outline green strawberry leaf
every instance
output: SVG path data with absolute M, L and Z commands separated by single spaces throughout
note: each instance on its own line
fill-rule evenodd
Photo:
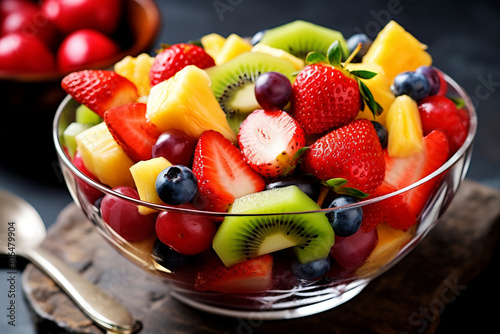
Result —
M 327 54 L 327 58 L 329 63 L 333 66 L 341 66 L 342 55 L 342 51 L 339 44 L 338 40 L 335 40 L 330 46 L 328 49 Z
M 370 79 L 376 76 L 378 74 L 375 72 L 364 70 L 349 70 L 350 74 L 362 79 Z
M 341 178 L 334 178 L 326 181 L 323 181 L 322 184 L 330 188 L 336 193 L 342 195 L 346 195 L 362 199 L 367 197 L 370 195 L 354 188 L 348 187 L 342 187 L 349 182 L 345 179 Z
M 328 58 L 327 60 L 326 56 L 321 53 L 317 52 L 310 52 L 306 57 L 305 61 L 307 65 L 311 64 L 320 63 L 328 63 Z

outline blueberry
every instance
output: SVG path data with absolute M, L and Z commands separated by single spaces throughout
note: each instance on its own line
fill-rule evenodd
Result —
M 351 36 L 347 41 L 347 46 L 349 50 L 349 53 L 351 53 L 355 50 L 359 43 L 363 43 L 361 48 L 353 59 L 353 62 L 361 62 L 361 61 L 363 57 L 371 46 L 372 45 L 372 41 L 366 34 L 362 33 L 358 33 Z
M 359 207 L 349 208 L 337 209 L 333 211 L 326 214 L 326 215 L 330 222 L 336 235 L 343 237 L 347 237 L 357 232 L 360 228 L 363 216 L 363 210 Z M 338 207 L 351 204 L 354 204 L 359 202 L 356 198 L 349 196 L 340 196 L 334 199 L 329 206 L 329 208 Z
M 437 94 L 440 88 L 440 80 L 439 75 L 436 69 L 430 66 L 419 66 L 421 67 L 417 68 L 416 72 L 419 73 L 423 74 L 427 79 L 429 83 L 430 87 L 430 91 L 429 95 L 433 95 Z
M 423 99 L 429 95 L 430 91 L 430 85 L 428 80 L 423 74 L 411 71 L 401 73 L 396 76 L 393 83 L 391 87 L 392 92 L 397 96 L 403 95 L 407 95 L 411 97 L 414 101 L 419 101 Z
M 295 185 L 311 198 L 315 201 L 318 199 L 320 191 L 320 183 L 316 180 L 310 177 L 298 177 L 292 176 L 270 182 L 266 185 L 266 189 L 270 189 L 289 186 L 291 185 Z
M 251 44 L 254 45 L 255 45 L 260 42 L 260 41 L 264 35 L 266 31 L 267 30 L 261 30 L 254 34 L 251 40 Z
M 158 239 L 155 242 L 152 253 L 152 256 L 156 263 L 171 271 L 173 271 L 183 265 L 186 260 L 186 256 L 177 252 L 168 246 L 164 244 Z
M 331 262 L 329 257 L 326 258 L 302 264 L 296 261 L 292 265 L 292 271 L 296 277 L 300 279 L 307 280 L 319 279 L 323 276 L 327 274 L 330 268 L 330 264 Z
M 161 200 L 167 204 L 172 205 L 180 205 L 188 202 L 193 198 L 197 191 L 197 181 L 192 171 L 188 167 L 181 165 L 173 165 L 160 172 L 156 180 L 156 191 Z
M 387 148 L 388 142 L 388 132 L 386 128 L 380 123 L 376 121 L 371 121 L 375 129 L 380 142 L 383 149 Z

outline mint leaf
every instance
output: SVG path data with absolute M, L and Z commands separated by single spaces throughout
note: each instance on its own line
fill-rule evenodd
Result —
M 362 79 L 370 79 L 376 76 L 378 74 L 375 72 L 364 70 L 351 70 L 350 73 L 355 76 Z
M 357 198 L 362 199 L 368 197 L 369 195 L 357 189 L 348 187 L 344 187 L 335 189 L 336 194 L 346 195 Z
M 348 183 L 349 182 L 345 179 L 341 178 L 334 178 L 323 182 L 323 184 L 329 187 L 334 188 L 342 186 Z
M 358 79 L 358 83 L 360 91 L 362 98 L 374 116 L 378 116 L 382 113 L 383 109 L 374 99 L 373 95 L 369 89 L 362 81 Z
M 329 187 L 336 193 L 340 195 L 346 195 L 361 199 L 368 197 L 369 195 L 357 189 L 349 187 L 342 187 L 349 182 L 345 179 L 341 178 L 333 178 L 326 181 L 323 181 L 322 184 Z

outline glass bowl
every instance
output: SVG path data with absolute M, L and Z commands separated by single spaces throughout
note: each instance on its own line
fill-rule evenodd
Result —
M 413 190 L 417 187 L 433 182 L 435 185 L 415 225 L 406 231 L 394 230 L 384 234 L 392 242 L 380 252 L 376 248 L 362 265 L 353 269 L 344 269 L 333 260 L 328 274 L 316 280 L 307 281 L 298 279 L 292 273 L 290 259 L 294 257 L 286 250 L 273 253 L 274 260 L 268 288 L 263 291 L 241 293 L 201 291 L 195 288 L 194 282 L 197 270 L 205 265 L 204 261 L 214 255 L 212 249 L 204 256 L 194 257 L 173 272 L 153 255 L 154 235 L 147 239 L 139 242 L 127 242 L 103 221 L 101 216 L 98 197 L 105 194 L 123 199 L 137 205 L 141 205 L 160 211 L 175 211 L 185 215 L 210 217 L 218 221 L 233 214 L 184 209 L 170 206 L 149 203 L 125 196 L 93 181 L 77 169 L 66 155 L 60 139 L 64 129 L 74 118 L 78 103 L 69 96 L 63 100 L 56 113 L 53 125 L 53 137 L 60 165 L 68 188 L 74 200 L 107 241 L 121 254 L 146 271 L 161 278 L 173 297 L 190 306 L 214 314 L 251 319 L 280 319 L 295 318 L 310 315 L 336 307 L 357 295 L 371 281 L 388 270 L 407 255 L 427 234 L 437 223 L 451 202 L 467 172 L 472 154 L 473 142 L 477 127 L 477 115 L 469 97 L 463 89 L 449 77 L 444 75 L 448 85 L 448 95 L 463 99 L 466 109 L 470 116 L 470 125 L 468 135 L 463 145 L 448 161 L 432 174 L 405 188 L 386 195 L 362 201 L 348 207 L 367 207 Z M 332 209 L 324 209 L 307 212 L 291 212 L 287 214 L 294 215 L 303 214 L 308 215 L 323 214 L 333 210 L 342 210 L 345 206 Z M 377 228 L 380 243 L 381 231 Z

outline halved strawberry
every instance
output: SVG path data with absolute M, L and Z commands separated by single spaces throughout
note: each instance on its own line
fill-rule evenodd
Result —
M 192 169 L 197 179 L 199 188 L 199 196 L 196 201 L 197 206 L 201 208 L 222 212 L 226 211 L 236 198 L 263 190 L 266 186 L 261 176 L 257 173 L 245 162 L 241 153 L 232 143 L 221 134 L 213 130 L 209 130 L 204 132 L 198 141 L 195 151 Z
M 371 197 L 381 196 L 396 191 L 412 184 L 432 173 L 446 162 L 448 155 L 448 142 L 446 136 L 441 132 L 436 130 L 424 137 L 424 148 L 422 152 L 415 153 L 407 157 L 390 157 L 385 149 L 384 156 L 386 164 L 386 173 L 384 182 L 375 191 Z M 437 177 L 409 191 L 374 204 L 363 207 L 363 216 L 362 229 L 367 231 L 372 229 L 381 223 L 386 223 L 390 226 L 397 229 L 405 230 L 415 224 L 425 205 L 433 193 L 441 177 Z
M 102 117 L 108 109 L 128 103 L 135 102 L 138 97 L 137 89 L 135 85 L 126 78 L 112 71 L 98 70 L 85 70 L 81 71 L 73 72 L 62 78 L 61 87 L 79 103 L 85 105 Z
M 234 265 L 227 268 L 217 256 L 208 256 L 203 266 L 198 271 L 195 281 L 194 289 L 201 291 L 212 291 L 226 293 L 245 293 L 265 291 L 271 287 L 272 281 L 272 277 L 273 257 L 269 253 Z
M 354 188 L 369 194 L 375 190 L 384 180 L 385 164 L 382 148 L 376 132 L 371 122 L 365 119 L 358 119 L 332 131 L 315 141 L 305 153 L 302 157 L 303 159 L 302 168 L 307 172 L 324 181 L 335 178 L 342 178 L 348 181 L 346 187 Z
M 414 183 L 430 174 L 439 168 L 447 161 L 449 152 L 449 147 L 447 138 L 445 134 L 439 130 L 435 130 L 424 137 L 424 144 L 423 151 L 405 158 L 395 157 L 389 157 L 387 153 L 384 155 L 386 163 L 386 174 L 385 181 L 397 189 L 401 189 Z M 432 194 L 441 177 L 436 177 L 431 180 L 403 194 L 407 203 L 410 206 L 417 216 L 421 213 L 426 203 Z
M 146 110 L 146 104 L 142 103 L 130 103 L 110 109 L 104 113 L 104 120 L 111 134 L 115 140 L 131 159 L 135 161 L 147 160 L 152 158 L 152 148 L 161 132 L 152 124 L 148 122 L 145 116 Z
M 215 65 L 214 59 L 206 53 L 204 49 L 196 45 L 192 44 L 178 43 L 180 44 L 175 44 L 163 50 L 158 54 L 156 56 L 153 64 L 150 70 L 149 75 L 151 87 L 171 77 L 176 73 L 188 65 L 194 65 L 202 69 L 204 69 Z
M 295 169 L 298 160 L 293 158 L 298 150 L 305 146 L 305 139 L 304 132 L 297 122 L 287 113 L 281 110 L 262 110 L 260 109 L 250 113 L 240 127 L 238 135 L 238 144 L 246 162 L 258 173 L 266 177 L 272 177 L 283 176 L 289 173 Z

